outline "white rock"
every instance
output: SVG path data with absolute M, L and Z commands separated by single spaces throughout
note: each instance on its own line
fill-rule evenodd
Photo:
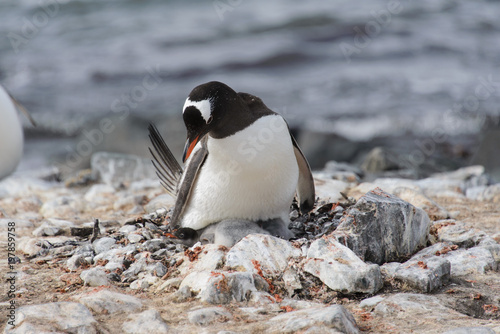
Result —
M 287 241 L 269 235 L 253 234 L 244 238 L 232 247 L 226 256 L 226 265 L 237 270 L 244 270 L 253 273 L 257 273 L 253 260 L 259 263 L 263 273 L 267 276 L 275 276 L 280 274 L 287 268 L 289 258 L 294 257 L 299 257 L 301 253 L 300 249 L 296 249 Z
M 225 304 L 234 301 L 241 301 L 248 300 L 253 292 L 256 292 L 255 282 L 252 274 L 248 273 L 238 272 L 231 273 L 227 272 L 219 272 L 208 271 L 204 272 L 194 272 L 188 275 L 182 282 L 180 286 L 180 289 L 186 286 L 190 287 L 191 291 L 199 292 L 197 297 L 204 301 L 214 304 Z
M 85 202 L 80 196 L 76 195 L 70 196 L 61 196 L 54 199 L 46 202 L 42 205 L 40 209 L 39 214 L 47 218 L 71 218 L 77 216 L 84 211 L 85 206 Z
M 68 229 L 75 226 L 73 222 L 57 219 L 48 219 L 32 232 L 33 235 L 38 237 L 49 236 L 55 236 L 63 233 L 63 229 Z
M 138 228 L 134 225 L 123 225 L 119 230 L 119 232 L 124 234 L 127 235 L 132 232 L 136 231 L 137 229 Z
M 33 193 L 37 193 L 46 191 L 56 187 L 57 183 L 45 181 L 40 179 L 27 176 L 15 176 L 2 180 L 0 183 L 0 198 L 5 197 L 26 197 L 32 195 Z
M 481 186 L 469 188 L 466 191 L 466 196 L 467 198 L 479 201 L 485 201 L 500 202 L 500 183 L 488 186 Z
M 130 313 L 136 311 L 141 308 L 143 304 L 140 299 L 133 296 L 111 291 L 106 289 L 83 295 L 76 296 L 75 299 L 97 314 L 101 314 L 105 311 L 107 314 L 122 313 Z
M 424 210 L 429 216 L 433 220 L 441 219 L 445 219 L 450 217 L 450 213 L 434 201 L 427 197 L 422 191 L 411 188 L 399 187 L 394 189 L 393 194 L 397 196 L 403 200 L 415 206 Z
M 52 333 L 56 332 L 89 333 L 98 333 L 95 326 L 96 322 L 89 310 L 82 304 L 71 302 L 58 302 L 45 304 L 22 306 L 18 309 L 15 322 L 16 329 L 9 325 L 5 328 L 5 333 L 13 334 L 16 333 L 39 333 L 48 332 Z M 27 330 L 34 330 L 31 332 L 25 330 Z
M 497 263 L 491 252 L 487 249 L 479 246 L 467 249 L 461 249 L 442 255 L 440 255 L 451 263 L 451 276 L 462 276 L 474 273 L 484 274 L 486 271 L 497 270 Z
M 451 330 L 447 331 L 441 334 L 494 334 L 496 333 L 493 329 L 485 327 L 458 327 L 460 328 L 455 328 Z
M 175 288 L 179 288 L 183 280 L 179 277 L 175 277 L 175 278 L 168 279 L 165 281 L 160 281 L 156 284 L 155 289 L 155 293 L 159 293 L 164 291 L 168 291 L 171 289 Z
M 372 182 L 365 182 L 360 184 L 353 188 L 350 192 L 357 194 L 362 195 L 377 188 L 379 188 L 386 192 L 390 193 L 394 193 L 395 189 L 403 187 L 404 188 L 413 189 L 417 191 L 421 191 L 421 188 L 417 185 L 415 181 L 407 179 L 391 178 L 383 178 L 381 179 L 377 179 Z
M 115 200 L 115 195 L 114 197 L 115 190 L 112 186 L 105 184 L 96 184 L 91 186 L 89 190 L 84 194 L 84 199 L 89 202 L 101 204 L 107 203 Z
M 146 212 L 153 212 L 159 209 L 173 207 L 175 204 L 175 199 L 173 198 L 168 194 L 162 194 L 154 198 L 145 205 L 144 208 Z
M 343 200 L 343 198 L 340 192 L 346 192 L 351 185 L 350 183 L 345 182 L 328 178 L 314 177 L 315 185 L 315 193 L 316 197 L 319 197 L 320 201 L 323 201 L 327 203 L 334 203 Z
M 57 244 L 66 242 L 70 240 L 75 240 L 65 236 L 54 236 L 56 237 L 33 238 L 23 237 L 18 240 L 19 243 L 17 249 L 22 252 L 28 256 L 34 256 L 44 249 L 40 246 L 41 243 L 46 242 L 53 244 Z
M 131 244 L 132 243 L 139 243 L 140 241 L 144 240 L 144 238 L 141 234 L 133 233 L 129 233 L 127 237 Z
M 135 290 L 144 290 L 149 288 L 150 286 L 155 284 L 159 279 L 159 278 L 150 274 L 145 275 L 141 275 L 144 273 L 140 273 L 140 278 L 136 280 L 130 284 L 130 289 Z
M 371 309 L 381 302 L 385 299 L 385 297 L 379 296 L 376 296 L 368 298 L 362 300 L 358 306 L 364 309 Z
M 97 152 L 92 155 L 91 160 L 91 165 L 92 173 L 101 179 L 105 183 L 118 189 L 123 186 L 130 186 L 131 182 L 140 181 L 146 179 L 158 180 L 154 168 L 149 159 L 142 158 L 137 156 L 117 153 L 105 152 Z
M 293 294 L 295 290 L 299 290 L 303 288 L 299 278 L 298 273 L 294 268 L 289 267 L 283 272 L 283 276 L 282 278 L 289 295 L 293 295 Z
M 207 326 L 216 321 L 221 320 L 225 320 L 232 319 L 232 315 L 228 311 L 221 307 L 211 307 L 209 308 L 205 308 L 192 311 L 188 313 L 188 319 L 190 323 L 201 326 Z
M 85 285 L 88 285 L 92 287 L 103 286 L 109 285 L 109 281 L 103 268 L 99 267 L 95 268 L 92 268 L 81 272 L 80 277 L 84 282 Z
M 459 180 L 450 179 L 432 178 L 421 179 L 415 182 L 422 190 L 425 195 L 433 197 L 455 197 L 464 198 L 463 190 L 463 182 Z
M 419 291 L 428 293 L 447 284 L 450 278 L 450 270 L 451 266 L 449 260 L 435 256 L 426 259 L 422 259 L 418 256 L 405 262 L 400 265 L 395 272 L 393 278 L 404 283 L 406 285 Z
M 271 332 L 287 333 L 298 332 L 314 326 L 322 325 L 337 330 L 342 333 L 359 333 L 356 323 L 353 317 L 343 306 L 337 305 L 332 305 L 332 306 L 320 308 L 315 308 L 290 312 L 279 315 L 269 320 L 268 323 L 271 328 Z
M 338 242 L 333 238 L 321 238 L 313 242 L 310 247 L 307 255 L 308 259 L 303 267 L 305 271 L 317 277 L 329 287 L 333 290 L 345 293 L 375 293 L 384 286 L 379 266 L 374 264 L 370 265 L 366 264 L 352 251 Z
M 215 270 L 221 266 L 224 260 L 225 252 L 219 245 L 211 244 L 207 244 L 202 246 L 194 246 L 189 249 L 193 250 L 198 247 L 201 247 L 201 251 L 198 255 L 198 258 L 192 262 L 190 261 L 188 257 L 181 253 L 178 257 L 183 259 L 182 264 L 178 268 L 178 269 L 182 275 L 186 275 L 192 272 L 199 271 L 211 271 Z
M 157 310 L 151 309 L 143 312 L 139 314 L 132 314 L 127 317 L 132 320 L 123 323 L 122 328 L 125 333 L 136 334 L 163 334 L 168 333 L 169 326 L 162 319 L 160 314 Z

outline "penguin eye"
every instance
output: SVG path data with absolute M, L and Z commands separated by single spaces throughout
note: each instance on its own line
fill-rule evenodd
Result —
M 207 121 L 206 125 L 207 124 L 210 124 L 213 120 L 213 116 L 211 115 Z

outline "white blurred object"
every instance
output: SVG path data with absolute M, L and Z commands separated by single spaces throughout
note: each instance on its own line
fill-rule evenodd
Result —
M 16 103 L 2 86 L 0 86 L 0 180 L 8 176 L 14 172 L 21 159 L 23 151 L 23 131 L 21 123 L 16 110 Z

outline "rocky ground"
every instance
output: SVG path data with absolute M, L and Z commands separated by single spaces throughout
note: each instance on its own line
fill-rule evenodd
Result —
M 214 245 L 195 245 L 189 249 L 175 242 L 165 224 L 174 201 L 161 188 L 148 161 L 131 156 L 102 153 L 93 155 L 92 170 L 81 172 L 77 177 L 60 182 L 55 171 L 45 171 L 12 177 L 0 182 L 0 227 L 2 283 L 0 287 L 1 323 L 5 333 L 36 333 L 49 332 L 72 333 L 293 333 L 500 333 L 500 184 L 493 184 L 481 166 L 469 167 L 419 180 L 368 176 L 351 166 L 330 162 L 322 172 L 315 174 L 318 202 L 311 215 L 303 216 L 293 209 L 290 216 L 298 239 L 290 242 L 265 235 L 249 235 L 230 249 Z M 8 227 L 15 227 L 15 237 L 8 241 Z M 8 247 L 15 247 L 15 254 L 8 254 Z

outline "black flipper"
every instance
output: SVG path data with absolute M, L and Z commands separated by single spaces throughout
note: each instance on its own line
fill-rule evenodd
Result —
M 299 169 L 299 178 L 297 188 L 297 195 L 301 213 L 307 213 L 313 209 L 315 202 L 315 188 L 314 181 L 309 164 L 306 159 L 299 147 L 295 139 L 291 133 L 290 134 L 294 148 L 295 155 Z
M 179 183 L 176 202 L 171 218 L 170 223 L 171 228 L 177 227 L 184 211 L 190 200 L 192 188 L 197 178 L 199 172 L 208 154 L 208 151 L 206 147 L 206 141 L 207 137 L 205 137 L 199 141 L 201 147 L 195 150 L 187 161 L 186 169 Z

